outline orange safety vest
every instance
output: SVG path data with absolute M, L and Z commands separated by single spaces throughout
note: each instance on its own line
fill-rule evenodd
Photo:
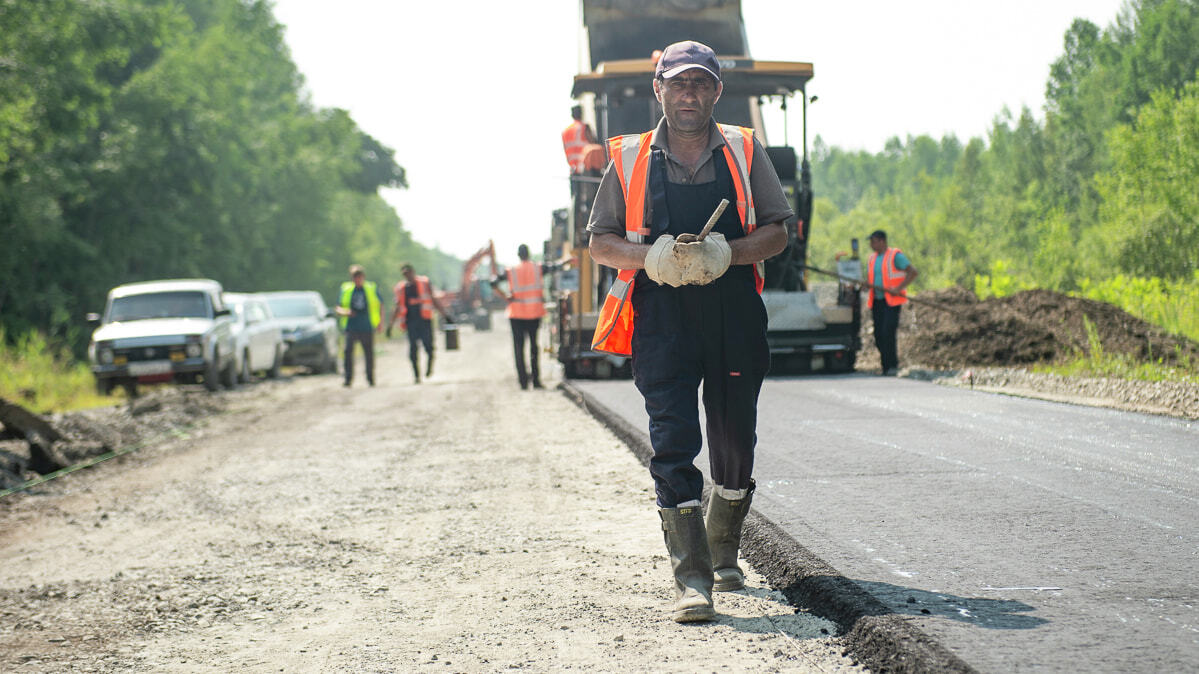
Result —
M 511 319 L 537 319 L 543 317 L 546 313 L 544 303 L 542 274 L 540 265 L 526 260 L 507 272 L 509 286 L 512 298 L 507 307 L 507 317 Z
M 415 281 L 420 302 L 420 316 L 427 320 L 431 320 L 433 316 L 433 304 L 430 284 L 428 278 L 424 276 L 416 276 Z M 406 282 L 401 280 L 394 288 L 394 292 L 401 319 L 401 328 L 407 330 L 407 314 L 408 310 L 407 301 L 405 296 Z
M 617 137 L 608 140 L 610 156 L 625 194 L 626 241 L 645 244 L 651 232 L 645 223 L 646 201 L 651 151 L 651 131 L 640 134 Z M 636 270 L 619 270 L 601 309 L 591 349 L 623 356 L 631 356 L 631 339 L 633 331 L 633 315 L 631 300 Z M 720 123 L 719 128 L 725 140 L 723 147 L 727 166 L 732 175 L 736 192 L 737 210 L 744 232 L 748 235 L 756 229 L 756 218 L 749 180 L 754 150 L 753 129 Z M 760 261 L 754 264 L 755 289 L 760 293 L 764 284 L 764 263 Z
M 906 275 L 894 267 L 894 260 L 900 249 L 891 247 L 883 253 L 882 272 L 882 281 L 881 285 L 885 288 L 892 289 L 902 282 Z M 867 262 L 867 284 L 871 287 L 867 295 L 867 307 L 872 308 L 875 297 L 874 286 L 878 285 L 875 279 L 875 265 L 878 255 L 877 253 L 872 253 Z M 907 302 L 906 289 L 897 295 L 890 293 L 884 293 L 885 302 L 891 306 L 899 306 Z
M 581 120 L 574 120 L 562 133 L 562 137 L 566 158 L 572 173 L 581 173 L 585 170 L 584 159 L 585 148 L 588 144 L 587 137 L 587 127 Z

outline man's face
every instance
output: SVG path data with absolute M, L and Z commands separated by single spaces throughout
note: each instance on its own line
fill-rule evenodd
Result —
M 365 274 L 360 272 L 356 273 L 352 276 L 352 280 L 356 287 L 362 287 L 364 283 L 365 279 Z
M 876 253 L 881 254 L 885 252 L 887 247 L 886 240 L 878 237 L 871 237 L 869 240 L 869 244 L 872 250 Z
M 415 274 L 413 268 L 409 267 L 405 267 L 402 271 L 403 275 L 407 281 L 411 282 L 415 282 Z
M 714 106 L 722 91 L 722 84 L 704 70 L 697 68 L 690 68 L 668 79 L 654 79 L 654 91 L 663 109 L 669 128 L 673 131 L 692 133 L 706 130 L 712 115 Z

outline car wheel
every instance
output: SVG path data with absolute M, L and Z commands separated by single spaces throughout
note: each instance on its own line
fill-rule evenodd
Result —
M 107 379 L 96 379 L 96 391 L 99 396 L 107 396 L 111 394 L 113 387 L 112 381 Z
M 283 359 L 281 347 L 276 346 L 272 365 L 267 374 L 269 378 L 273 379 L 278 378 L 281 374 L 282 361 Z
M 249 352 L 248 350 L 243 353 L 240 369 L 237 376 L 239 382 L 243 384 L 251 383 L 252 377 Z
M 218 365 L 219 359 L 219 351 L 214 351 L 211 359 L 205 365 L 203 376 L 203 384 L 208 391 L 213 392 L 219 390 L 220 386 Z
M 337 359 L 335 353 L 331 353 L 326 349 L 324 356 L 323 362 L 318 369 L 319 373 L 337 374 L 338 372 Z
M 129 400 L 132 400 L 138 397 L 138 386 L 136 381 L 131 380 L 123 383 L 122 385 Z
M 235 360 L 231 359 L 222 371 L 220 377 L 221 384 L 226 388 L 233 389 L 237 386 L 237 366 Z

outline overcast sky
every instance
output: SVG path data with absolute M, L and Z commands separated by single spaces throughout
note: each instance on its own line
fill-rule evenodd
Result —
M 348 109 L 361 128 L 396 150 L 396 159 L 407 171 L 410 188 L 384 192 L 416 240 L 465 258 L 494 238 L 501 261 L 511 263 L 520 242 L 538 251 L 548 234 L 552 209 L 567 206 L 570 188 L 559 134 L 569 121 L 571 78 L 579 71 L 579 6 L 575 0 L 442 0 L 276 0 L 275 12 L 315 105 Z M 1049 64 L 1062 53 L 1062 37 L 1076 16 L 1106 27 L 1114 21 L 1124 0 L 866 0 L 862 1 L 742 0 L 742 8 L 753 58 L 813 62 L 815 74 L 807 92 L 820 98 L 809 109 L 809 140 L 818 135 L 829 145 L 878 152 L 892 136 L 956 134 L 962 140 L 982 135 L 1006 105 L 1016 116 L 1024 105 L 1041 115 Z M 775 142 L 782 142 L 781 115 L 767 116 L 767 132 Z M 798 144 L 800 106 L 793 106 L 789 122 L 791 144 Z

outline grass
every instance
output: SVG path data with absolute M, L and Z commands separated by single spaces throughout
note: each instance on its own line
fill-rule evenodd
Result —
M 1079 351 L 1072 360 L 1060 365 L 1039 365 L 1034 368 L 1034 372 L 1071 376 L 1110 378 L 1156 382 L 1167 381 L 1199 384 L 1199 370 L 1187 354 L 1179 354 L 1178 365 L 1165 365 L 1160 358 L 1147 362 L 1139 361 L 1122 354 L 1114 354 L 1106 352 L 1091 321 L 1084 316 L 1084 323 L 1088 339 L 1088 348 L 1086 352 Z
M 21 336 L 10 344 L 0 329 L 0 396 L 38 413 L 61 412 L 110 405 L 119 401 L 118 396 L 101 396 L 96 393 L 93 375 L 87 365 L 74 360 L 66 349 L 49 344 L 40 333 L 31 332 Z

